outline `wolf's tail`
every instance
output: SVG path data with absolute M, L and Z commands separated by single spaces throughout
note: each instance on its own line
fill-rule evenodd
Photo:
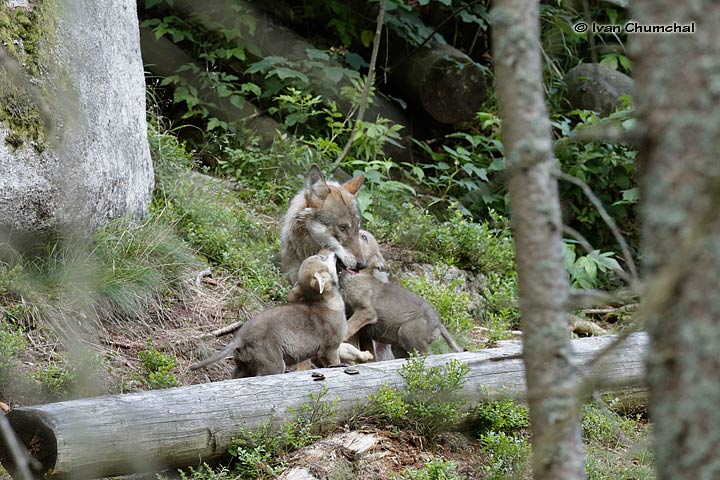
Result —
M 442 336 L 445 340 L 451 349 L 456 352 L 461 352 L 464 350 L 456 342 L 455 340 L 442 323 L 440 325 L 440 331 Z
M 229 355 L 233 351 L 236 346 L 236 341 L 232 340 L 222 351 L 217 352 L 211 356 L 199 362 L 193 364 L 188 367 L 188 370 L 193 371 L 205 367 L 222 359 Z

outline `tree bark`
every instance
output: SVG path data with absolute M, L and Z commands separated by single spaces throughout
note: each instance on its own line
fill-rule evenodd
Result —
M 718 156 L 720 88 L 720 4 L 709 1 L 688 3 L 684 2 L 639 0 L 632 3 L 632 18 L 641 24 L 695 24 L 695 34 L 642 34 L 633 38 L 636 67 L 638 126 L 643 137 L 639 159 L 644 173 L 641 179 L 643 230 L 642 246 L 647 287 L 643 304 L 651 345 L 647 366 L 657 479 L 698 478 L 720 478 L 720 385 L 717 380 L 720 368 L 720 292 L 717 287 L 720 276 L 720 217 L 716 214 L 720 197 L 720 163 Z
M 539 41 L 539 18 L 537 2 L 529 0 L 503 0 L 496 3 L 492 14 L 493 28 L 493 55 L 496 73 L 496 92 L 502 120 L 502 133 L 510 176 L 508 183 L 518 276 L 518 288 L 523 334 L 523 356 L 525 361 L 532 436 L 534 477 L 538 480 L 568 480 L 586 478 L 578 407 L 578 379 L 568 335 L 569 326 L 566 308 L 569 294 L 568 280 L 563 265 L 561 246 L 561 222 L 557 183 L 553 173 L 555 166 L 549 120 L 544 100 Z
M 46 477 L 94 478 L 193 465 L 223 456 L 239 429 L 257 427 L 266 422 L 287 422 L 293 418 L 292 408 L 296 410 L 309 400 L 308 394 L 327 388 L 327 401 L 337 400 L 335 420 L 343 421 L 352 415 L 357 405 L 384 385 L 399 389 L 404 388 L 404 381 L 398 372 L 404 360 L 357 365 L 359 375 L 348 376 L 342 369 L 322 369 L 324 381 L 314 381 L 309 371 L 188 386 L 170 389 L 86 399 L 13 409 L 7 418 L 30 452 L 43 464 Z M 428 356 L 426 367 L 443 366 L 451 357 L 471 367 L 465 385 L 458 395 L 468 409 L 482 401 L 499 398 L 522 398 L 525 393 L 525 377 L 519 346 L 464 353 Z M 642 383 L 646 335 L 637 333 L 624 340 L 614 355 L 606 355 L 599 363 L 591 364 L 596 355 L 616 339 L 612 336 L 574 340 L 574 356 L 584 375 L 597 381 L 601 390 L 616 392 Z M 0 447 L 0 462 L 11 474 L 14 469 L 9 453 Z

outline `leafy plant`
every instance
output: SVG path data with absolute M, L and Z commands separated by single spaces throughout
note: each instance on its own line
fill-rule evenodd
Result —
M 606 274 L 614 271 L 618 271 L 622 270 L 617 261 L 613 258 L 614 252 L 601 252 L 598 250 L 594 250 L 586 255 L 577 256 L 575 244 L 567 240 L 563 242 L 563 248 L 564 266 L 569 275 L 570 283 L 572 288 L 588 289 L 597 288 L 602 282 L 601 274 Z
M 636 176 L 637 163 L 636 158 L 637 152 L 633 147 L 621 143 L 599 142 L 576 142 L 567 140 L 584 130 L 601 122 L 605 125 L 613 125 L 625 131 L 630 130 L 634 124 L 632 107 L 628 104 L 605 119 L 600 119 L 595 112 L 580 110 L 571 111 L 567 116 L 557 116 L 552 123 L 560 135 L 567 138 L 556 141 L 556 155 L 562 166 L 563 171 L 580 179 L 592 187 L 593 191 L 624 234 L 628 236 L 631 244 L 637 244 L 639 233 L 636 206 L 639 197 Z M 615 247 L 615 241 L 596 209 L 577 186 L 566 183 L 560 183 L 561 196 L 566 200 L 565 223 L 574 226 L 589 239 L 592 244 L 600 248 Z
M 34 378 L 40 383 L 45 394 L 52 398 L 67 398 L 70 392 L 75 388 L 77 380 L 75 369 L 71 367 L 67 367 L 57 363 L 51 363 L 33 374 Z
M 421 164 L 404 163 L 409 169 L 409 177 L 433 193 L 428 195 L 431 205 L 440 203 L 458 208 L 466 214 L 472 213 L 479 216 L 489 209 L 506 211 L 505 193 L 496 175 L 506 169 L 502 142 L 500 136 L 500 119 L 494 112 L 481 112 L 477 114 L 477 133 L 457 132 L 447 135 L 437 149 L 432 147 L 428 143 L 415 140 L 415 144 L 433 161 Z M 482 207 L 473 206 L 478 202 Z
M 425 357 L 414 356 L 401 366 L 399 374 L 406 380 L 406 389 L 402 392 L 383 385 L 376 394 L 370 397 L 371 408 L 378 417 L 393 422 L 402 427 L 410 429 L 432 441 L 442 432 L 457 424 L 466 415 L 459 410 L 464 405 L 464 401 L 449 399 L 452 393 L 462 388 L 469 367 L 455 360 L 450 360 L 442 367 L 425 367 Z
M 324 400 L 328 390 L 324 388 L 318 392 L 309 394 L 310 402 L 302 405 L 298 411 L 293 412 L 293 420 L 285 424 L 278 429 L 270 423 L 265 424 L 259 428 L 242 430 L 238 438 L 234 441 L 229 449 L 229 453 L 236 458 L 237 462 L 233 472 L 241 478 L 272 478 L 284 470 L 284 466 L 277 463 L 277 457 L 308 445 L 321 438 L 321 433 L 332 424 L 336 409 L 336 402 Z
M 146 385 L 151 389 L 159 389 L 173 387 L 178 385 L 176 377 L 170 371 L 177 365 L 177 360 L 173 357 L 159 351 L 152 347 L 152 339 L 148 339 L 146 350 L 139 352 L 138 356 L 145 370 L 143 374 Z
M 4 318 L 0 318 L 0 380 L 4 380 L 5 371 L 11 364 L 16 355 L 23 351 L 27 345 L 22 330 L 19 326 L 13 325 Z
M 514 433 L 522 429 L 529 427 L 529 413 L 527 407 L 519 404 L 511 399 L 484 402 L 478 405 L 470 414 L 473 431 L 478 435 L 481 435 L 488 432 L 495 432 Z
M 440 458 L 435 458 L 425 463 L 426 464 L 420 469 L 407 468 L 398 476 L 393 475 L 393 480 L 463 480 L 457 471 L 457 463 L 452 461 L 447 461 Z
M 529 458 L 531 451 L 530 445 L 526 437 L 517 435 L 509 435 L 504 432 L 494 432 L 490 431 L 485 433 L 480 436 L 480 441 L 484 451 L 489 455 L 489 463 L 484 466 L 485 478 L 492 480 L 513 480 L 519 478 L 523 478 L 528 473 L 529 467 Z

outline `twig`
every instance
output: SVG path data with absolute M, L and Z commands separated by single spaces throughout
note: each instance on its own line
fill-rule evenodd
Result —
M 587 314 L 599 314 L 620 313 L 635 310 L 640 307 L 638 303 L 630 303 L 632 304 L 623 305 L 618 307 L 600 308 L 590 308 L 582 310 L 582 313 Z
M 638 274 L 628 245 L 612 217 L 608 213 L 599 199 L 585 182 L 576 177 L 561 171 L 557 171 L 557 175 L 559 179 L 566 181 L 580 187 L 583 192 L 597 210 L 603 220 L 610 229 L 613 235 L 620 246 L 626 263 L 630 272 L 631 278 L 633 282 L 638 282 Z
M 567 225 L 563 225 L 562 228 L 563 233 L 566 234 L 576 240 L 589 255 L 594 249 L 587 239 L 577 230 Z
M 211 277 L 212 275 L 212 269 L 208 268 L 201 271 L 196 275 L 195 282 L 196 287 L 200 287 L 202 282 L 203 277 Z
M 347 142 L 341 153 L 332 165 L 331 170 L 338 166 L 348 154 L 352 146 L 356 134 L 360 124 L 363 120 L 369 101 L 370 89 L 374 82 L 375 69 L 379 48 L 382 31 L 382 27 L 384 23 L 385 8 L 386 0 L 381 0 L 377 19 L 375 35 L 368 72 L 365 84 L 363 89 L 360 106 L 357 117 L 354 124 Z
M 221 328 L 208 333 L 204 334 L 199 337 L 201 339 L 205 339 L 222 336 L 227 334 L 233 332 L 242 326 L 245 322 L 245 320 L 241 320 L 228 325 Z
M 43 467 L 39 461 L 30 455 L 24 445 L 18 439 L 15 433 L 5 415 L 0 415 L 0 432 L 14 463 L 15 469 L 13 477 L 22 480 L 33 480 L 37 477 L 32 472 L 41 472 Z

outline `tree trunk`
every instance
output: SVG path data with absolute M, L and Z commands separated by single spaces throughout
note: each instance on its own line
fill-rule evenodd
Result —
M 578 407 L 578 381 L 568 334 L 569 326 L 566 308 L 569 292 L 567 277 L 563 267 L 561 244 L 561 222 L 557 183 L 553 175 L 555 166 L 549 120 L 544 100 L 539 41 L 539 18 L 537 2 L 526 0 L 503 0 L 496 3 L 492 15 L 497 97 L 502 121 L 502 133 L 510 176 L 508 185 L 517 262 L 519 301 L 524 335 L 523 354 L 526 368 L 532 437 L 534 478 L 538 480 L 569 480 L 586 478 Z
M 343 421 L 352 415 L 356 406 L 384 385 L 400 389 L 405 385 L 398 372 L 404 360 L 357 365 L 359 375 L 348 376 L 342 369 L 322 369 L 325 381 L 313 381 L 310 371 L 226 381 L 130 394 L 101 397 L 13 409 L 7 417 L 29 450 L 42 464 L 48 477 L 94 478 L 193 465 L 223 456 L 240 429 L 257 427 L 266 422 L 287 422 L 293 418 L 291 407 L 296 410 L 309 400 L 308 394 L 327 388 L 327 401 L 337 400 L 335 420 Z M 480 402 L 496 398 L 523 398 L 525 391 L 523 363 L 519 357 L 519 346 L 464 353 L 428 356 L 426 367 L 442 366 L 451 357 L 470 366 L 466 384 L 458 394 L 468 409 Z M 624 340 L 614 355 L 609 355 L 593 366 L 588 363 L 601 351 L 616 339 L 612 336 L 574 340 L 574 358 L 586 377 L 595 379 L 602 390 L 617 392 L 642 382 L 646 335 L 637 333 Z M 12 474 L 13 465 L 7 451 L 0 449 L 0 462 Z
M 28 0 L 0 6 L 0 12 L 13 18 L 23 16 L 30 26 L 24 31 L 3 28 L 0 44 L 14 47 L 8 51 L 22 67 L 8 78 L 6 73 L 13 60 L 0 58 L 0 172 L 0 242 L 18 238 L 18 232 L 36 233 L 61 230 L 63 234 L 88 231 L 124 215 L 141 216 L 146 210 L 152 194 L 153 172 L 147 139 L 144 75 L 140 53 L 136 6 L 134 0 L 115 0 L 104 2 L 84 0 L 62 0 L 38 2 Z M 17 77 L 28 77 L 25 86 L 18 90 Z
M 717 286 L 720 275 L 720 218 L 717 213 L 720 196 L 720 163 L 718 156 L 720 88 L 720 3 L 708 1 L 690 3 L 684 2 L 639 0 L 632 3 L 632 18 L 642 25 L 694 24 L 696 33 L 684 35 L 672 34 L 638 35 L 634 38 L 639 129 L 644 136 L 639 157 L 644 172 L 641 182 L 643 206 L 642 248 L 648 285 L 644 301 L 651 347 L 648 357 L 648 376 L 657 479 L 698 478 L 720 478 L 720 386 L 717 379 L 720 366 L 720 293 Z

